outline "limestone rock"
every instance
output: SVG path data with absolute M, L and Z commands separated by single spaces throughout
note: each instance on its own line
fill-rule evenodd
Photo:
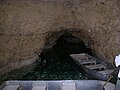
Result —
M 84 41 L 85 45 L 93 50 L 98 57 L 102 57 L 112 63 L 114 62 L 114 57 L 118 54 L 120 53 L 120 20 L 120 1 L 118 0 L 1 0 L 0 3 L 0 69 L 1 75 L 9 71 L 22 67 L 19 63 L 24 61 L 24 65 L 28 65 L 28 63 L 30 59 L 35 57 L 42 52 L 42 51 L 45 47 L 49 47 L 53 46 L 56 42 L 56 41 L 65 31 L 69 32 L 74 36 Z M 10 64 L 14 67 L 10 68 L 9 69 Z M 33 63 L 34 60 L 29 64 Z

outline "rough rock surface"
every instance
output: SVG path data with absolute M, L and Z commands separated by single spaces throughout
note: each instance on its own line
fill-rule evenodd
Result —
M 118 0 L 0 0 L 0 75 L 4 75 L 3 74 L 15 69 L 22 67 L 22 66 L 31 64 L 36 61 L 35 60 L 38 54 L 40 54 L 44 48 L 47 48 L 53 46 L 58 38 L 65 32 L 70 32 L 74 36 L 84 41 L 84 42 L 86 46 L 91 48 L 98 57 L 102 57 L 112 63 L 114 62 L 114 57 L 118 54 L 120 53 L 120 1 Z

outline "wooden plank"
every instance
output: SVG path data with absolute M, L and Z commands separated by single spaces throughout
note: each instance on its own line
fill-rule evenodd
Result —
M 114 72 L 114 69 L 109 69 L 107 70 L 99 71 L 99 73 L 105 74 L 107 74 L 105 75 L 110 74 Z
M 101 64 L 97 64 L 95 65 L 85 65 L 85 67 L 92 69 L 105 69 L 105 66 Z
M 79 61 L 88 60 L 93 60 L 97 61 L 97 59 L 96 58 L 89 55 L 85 53 L 80 53 L 82 54 L 71 54 L 70 56 L 75 60 L 81 62 Z
M 96 60 L 92 59 L 93 60 L 81 60 L 80 62 L 82 65 L 87 64 L 96 64 Z

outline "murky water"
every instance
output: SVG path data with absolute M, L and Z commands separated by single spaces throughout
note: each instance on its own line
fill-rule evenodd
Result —
M 39 62 L 36 67 L 33 71 L 31 71 L 25 75 L 24 74 L 23 79 L 30 80 L 34 79 L 41 80 L 64 80 L 68 79 L 67 80 L 71 79 L 72 80 L 83 79 L 87 79 L 87 78 L 84 71 L 81 67 L 77 65 L 69 55 L 72 53 L 80 53 L 85 52 L 90 53 L 90 50 L 89 49 L 85 47 L 83 43 L 69 43 L 64 40 L 64 37 L 61 37 L 57 42 L 57 43 L 53 48 L 46 50 L 44 50 L 44 57 L 46 60 L 47 61 Z
M 87 78 L 84 71 L 83 72 L 82 68 L 77 65 L 76 64 L 71 57 L 70 58 L 68 54 L 66 54 L 62 51 L 62 54 L 61 51 L 62 49 L 58 49 L 54 50 L 52 49 L 45 52 L 45 54 L 47 63 L 45 62 L 42 63 L 40 62 L 35 65 L 33 69 L 28 69 L 29 67 L 25 68 L 27 67 L 24 68 L 25 70 L 20 69 L 15 71 L 13 71 L 6 75 L 1 77 L 1 79 L 0 77 L 1 82 L 7 80 L 74 80 L 87 79 Z
M 23 76 L 23 79 L 31 79 L 46 80 L 58 80 L 73 79 L 87 79 L 87 78 L 84 72 L 80 67 L 76 65 L 74 61 L 67 55 L 63 53 L 61 53 L 60 49 L 58 50 L 51 50 L 47 52 L 45 52 L 46 60 L 48 62 L 39 63 L 34 70 L 30 72 Z

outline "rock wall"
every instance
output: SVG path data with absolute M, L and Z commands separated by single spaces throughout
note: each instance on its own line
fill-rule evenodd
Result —
M 46 48 L 50 47 L 55 44 L 56 40 L 65 32 L 70 32 L 74 36 L 84 41 L 85 45 L 90 48 L 94 51 L 96 55 L 104 58 L 110 62 L 113 63 L 114 61 L 114 57 L 118 54 L 120 53 L 120 25 L 119 27 L 120 21 L 120 1 L 118 0 L 1 0 L 0 3 L 0 75 L 4 75 L 3 74 L 15 69 L 22 67 L 22 66 L 31 64 L 36 61 L 37 55 L 41 53 L 44 48 Z

